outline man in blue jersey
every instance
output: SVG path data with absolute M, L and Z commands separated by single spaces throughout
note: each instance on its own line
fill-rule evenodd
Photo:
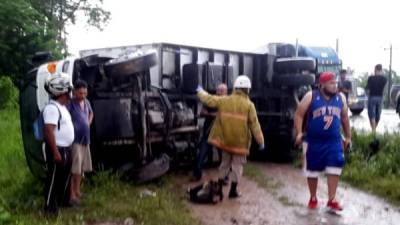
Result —
M 347 105 L 345 96 L 338 92 L 336 78 L 335 74 L 331 72 L 325 72 L 320 75 L 319 81 L 320 85 L 320 90 L 311 91 L 307 93 L 299 104 L 295 114 L 295 119 L 294 124 L 296 132 L 296 144 L 300 146 L 304 140 L 303 146 L 306 146 L 306 151 L 305 174 L 307 178 L 310 193 L 309 208 L 314 209 L 318 207 L 317 192 L 318 177 L 321 172 L 327 173 L 328 187 L 328 200 L 327 207 L 335 211 L 341 211 L 342 207 L 335 198 L 338 184 L 344 163 L 344 151 L 349 147 L 351 140 L 351 136 Z M 346 139 L 342 140 L 341 128 L 342 128 Z

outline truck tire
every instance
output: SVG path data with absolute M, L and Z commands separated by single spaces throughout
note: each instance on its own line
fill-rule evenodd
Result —
M 304 71 L 307 71 L 314 72 L 316 68 L 316 62 L 314 58 L 308 57 L 293 57 L 291 58 L 279 58 L 275 60 L 274 65 L 274 72 L 277 74 L 285 74 L 300 73 Z
M 147 182 L 155 179 L 158 178 L 167 173 L 170 168 L 170 163 L 171 159 L 168 155 L 164 153 L 159 158 L 155 158 L 153 161 L 134 171 L 131 175 L 132 180 L 137 181 L 135 182 L 142 183 Z
M 129 58 L 125 58 L 110 60 L 109 62 L 105 63 L 104 68 L 106 75 L 107 75 L 111 77 L 116 76 L 124 76 L 131 75 L 137 73 L 143 72 L 156 65 L 157 65 L 157 57 L 156 53 L 150 53 L 148 54 L 142 55 L 137 57 Z
M 288 86 L 295 87 L 313 85 L 315 82 L 315 75 L 313 74 L 281 74 L 279 75 L 275 74 L 272 79 L 273 84 L 278 87 L 284 86 Z
M 350 110 L 352 114 L 353 115 L 357 116 L 360 115 L 363 110 L 363 108 L 359 109 L 351 109 L 350 107 Z

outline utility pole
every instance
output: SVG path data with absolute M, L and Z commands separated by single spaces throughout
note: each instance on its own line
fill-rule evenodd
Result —
M 390 107 L 390 98 L 392 83 L 392 45 L 391 43 L 389 48 L 385 48 L 385 50 L 389 50 L 390 54 L 389 68 L 388 85 L 388 90 L 387 88 L 388 93 L 387 97 L 388 107 Z
M 336 41 L 336 53 L 339 57 L 339 38 L 337 38 Z

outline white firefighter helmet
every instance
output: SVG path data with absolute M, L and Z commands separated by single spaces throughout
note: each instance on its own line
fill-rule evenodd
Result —
M 60 72 L 53 75 L 51 75 L 46 79 L 45 84 L 45 90 L 52 96 L 59 96 L 66 93 L 70 92 L 72 90 L 72 86 L 69 75 L 65 73 Z
M 251 89 L 251 82 L 249 78 L 247 77 L 249 76 L 243 75 L 239 75 L 236 79 L 234 83 L 234 87 L 235 89 L 240 88 L 247 89 Z

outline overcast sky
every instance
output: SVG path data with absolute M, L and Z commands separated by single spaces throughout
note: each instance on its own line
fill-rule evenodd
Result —
M 356 73 L 371 72 L 375 64 L 382 63 L 386 69 L 389 64 L 389 51 L 383 50 L 393 43 L 393 69 L 400 72 L 400 2 L 392 0 L 366 0 L 362 1 L 340 0 L 289 0 L 263 1 L 249 0 L 245 1 L 225 0 L 104 0 L 104 8 L 110 11 L 112 18 L 107 27 L 101 32 L 93 28 L 87 29 L 80 19 L 77 25 L 69 27 L 68 45 L 73 54 L 78 55 L 79 50 L 86 49 L 157 42 L 168 42 L 189 45 L 241 51 L 250 51 L 272 42 L 281 42 L 294 43 L 298 37 L 300 44 L 311 46 L 329 46 L 335 48 L 337 37 L 339 40 L 339 55 L 343 62 L 344 67 L 350 67 L 355 69 Z

